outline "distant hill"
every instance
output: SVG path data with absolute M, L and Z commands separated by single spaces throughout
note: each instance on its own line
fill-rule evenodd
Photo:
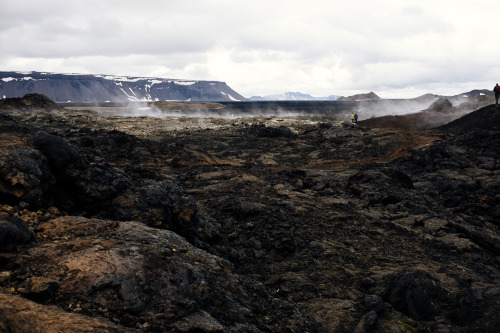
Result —
M 336 100 L 341 96 L 332 95 L 325 97 L 315 97 L 311 95 L 298 92 L 286 92 L 286 93 L 270 95 L 262 96 L 254 96 L 250 97 L 250 100 L 255 101 L 315 101 L 313 100 L 322 101 L 332 101 Z
M 107 102 L 150 101 L 211 101 L 215 102 L 222 101 L 241 101 L 248 100 L 229 87 L 225 82 L 215 81 L 180 80 L 160 78 L 150 78 L 106 75 L 62 74 L 38 72 L 0 72 L 0 98 L 8 98 L 19 97 L 33 93 L 42 94 L 57 102 Z
M 457 95 L 448 96 L 442 95 L 431 94 L 427 94 L 414 98 L 417 100 L 422 100 L 435 99 L 444 98 L 449 100 L 452 104 L 456 105 L 466 101 L 467 100 L 480 98 L 494 94 L 492 90 L 482 89 L 476 89 L 468 92 L 461 93 Z
M 369 92 L 371 93 L 357 94 L 352 96 L 348 96 L 348 97 L 343 96 L 337 99 L 339 101 L 360 101 L 377 100 L 381 99 L 380 97 L 373 92 Z

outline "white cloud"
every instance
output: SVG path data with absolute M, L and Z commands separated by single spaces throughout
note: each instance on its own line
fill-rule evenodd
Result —
M 262 1 L 219 0 L 157 1 L 140 2 L 127 0 L 115 1 L 36 1 L 18 0 L 3 4 L 0 25 L 0 69 L 5 70 L 75 72 L 167 77 L 171 78 L 221 80 L 245 96 L 270 94 L 288 91 L 299 91 L 317 96 L 373 91 L 385 97 L 415 97 L 422 93 L 459 93 L 469 89 L 486 88 L 500 80 L 500 67 L 496 58 L 500 50 L 494 25 L 497 2 L 493 0 L 464 1 L 424 0 L 411 2 L 386 0 L 372 1 L 340 1 L 312 0 L 308 2 L 290 0 Z

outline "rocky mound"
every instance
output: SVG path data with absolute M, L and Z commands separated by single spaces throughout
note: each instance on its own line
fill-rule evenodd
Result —
M 1 113 L 0 123 L 0 238 L 8 241 L 0 251 L 0 331 L 36 331 L 53 322 L 54 330 L 132 332 L 289 332 L 495 332 L 500 324 L 500 226 L 500 134 L 493 126 L 471 131 L 465 127 L 455 132 L 405 131 L 368 128 L 341 122 L 336 117 L 294 118 L 261 117 L 244 119 L 161 118 L 100 116 L 93 112 L 31 111 Z
M 374 100 L 378 100 L 381 98 L 373 92 L 369 92 L 371 93 L 358 94 L 350 96 L 343 96 L 336 100 L 339 101 L 363 101 Z
M 58 105 L 46 96 L 41 94 L 27 94 L 21 98 L 12 98 L 0 99 L 0 110 L 31 110 L 35 109 L 52 110 L 59 109 Z
M 500 108 L 496 105 L 489 105 L 471 113 L 438 128 L 441 130 L 452 132 L 458 134 L 464 134 L 470 131 L 477 130 L 500 130 Z

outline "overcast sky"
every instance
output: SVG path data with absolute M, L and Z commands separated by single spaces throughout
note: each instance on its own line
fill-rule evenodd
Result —
M 305 1 L 285 0 L 163 0 L 135 1 L 0 0 L 0 71 L 44 71 L 48 72 L 106 74 L 198 80 L 216 80 L 225 82 L 236 91 L 246 97 L 296 91 L 319 97 L 331 95 L 348 95 L 372 91 L 384 98 L 412 98 L 427 93 L 451 95 L 482 88 L 492 89 L 494 84 L 500 81 L 500 33 L 498 29 L 500 2 L 496 0 L 399 0 L 311 0 Z

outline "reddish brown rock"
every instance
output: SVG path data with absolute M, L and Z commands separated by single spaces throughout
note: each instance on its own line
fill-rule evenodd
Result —
M 136 331 L 121 327 L 101 318 L 93 318 L 86 316 L 66 312 L 55 306 L 41 305 L 18 296 L 0 293 L 0 331 L 17 333 L 26 332 L 73 332 L 77 333 L 92 332 L 106 333 L 111 332 L 119 333 L 124 332 L 131 332 Z

